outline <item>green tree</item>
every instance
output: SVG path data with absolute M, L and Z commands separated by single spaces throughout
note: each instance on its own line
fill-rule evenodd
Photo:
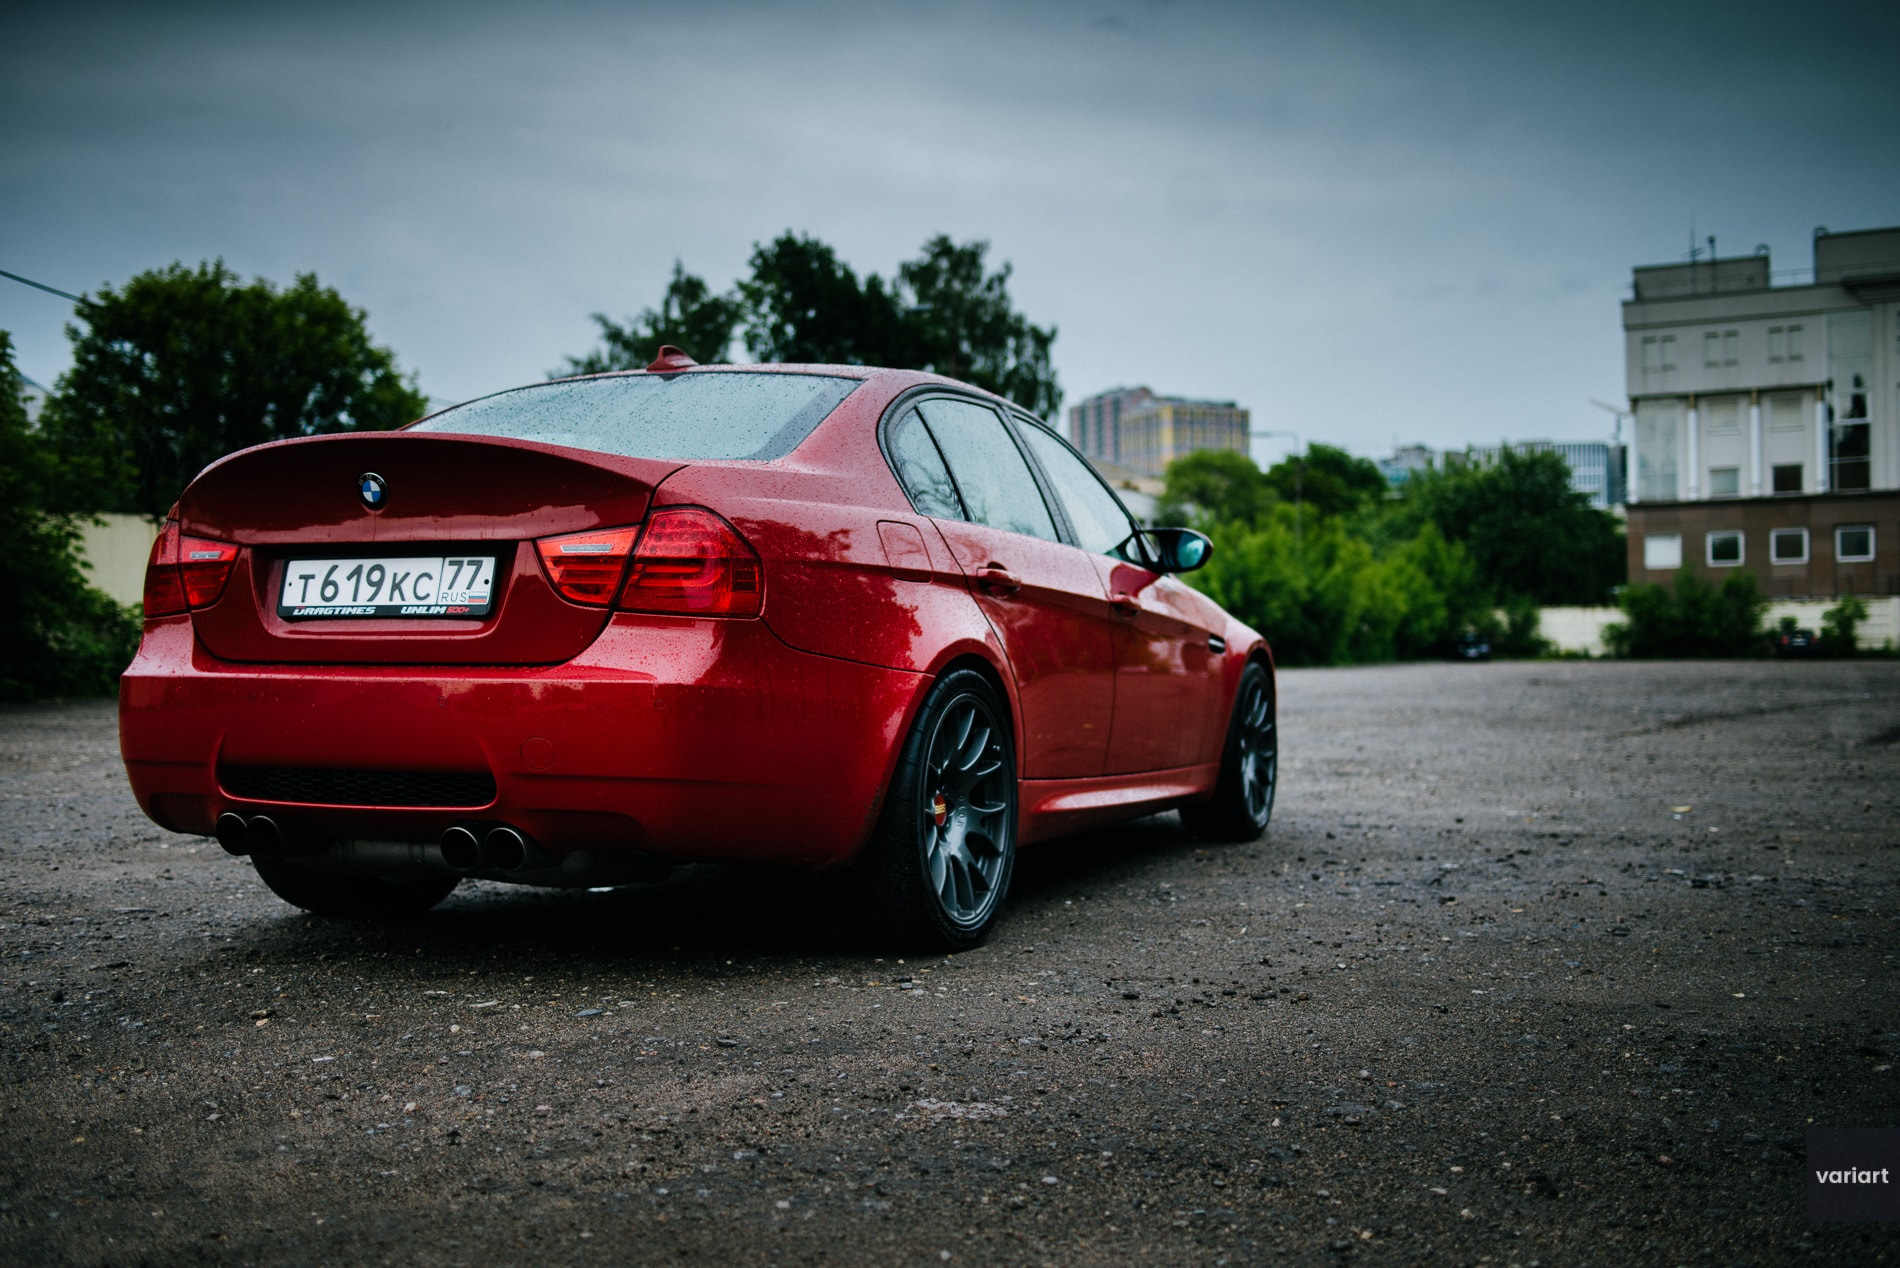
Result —
M 1598 604 L 1608 602 L 1627 574 L 1623 532 L 1612 514 L 1591 508 L 1586 497 L 1569 487 L 1569 468 L 1560 455 L 1548 451 L 1523 454 L 1505 448 L 1496 464 L 1423 472 L 1407 481 L 1391 519 L 1391 531 L 1408 536 L 1423 522 L 1432 522 L 1447 539 L 1464 545 L 1483 580 L 1501 601 L 1521 597 L 1545 604 Z
M 765 246 L 756 245 L 750 260 L 751 274 L 737 285 L 744 307 L 746 345 L 755 358 L 767 362 L 880 365 L 907 368 L 907 341 L 896 297 L 875 274 L 861 281 L 830 246 L 814 238 L 787 232 Z
M 1341 516 L 1303 518 L 1292 505 L 1276 501 L 1254 523 L 1197 521 L 1216 541 L 1209 566 L 1184 578 L 1268 637 L 1278 662 L 1289 666 L 1367 663 L 1438 654 L 1457 632 L 1481 617 L 1489 601 L 1463 548 L 1444 539 L 1432 525 L 1423 525 L 1414 537 L 1381 554 Z
M 754 245 L 750 276 L 738 282 L 747 348 L 760 361 L 877 365 L 942 373 L 990 390 L 1038 414 L 1053 414 L 1062 396 L 1050 359 L 1056 329 L 1036 327 L 1015 310 L 1008 295 L 1009 264 L 985 271 L 986 242 L 956 243 L 942 234 L 927 241 L 918 259 L 900 265 L 892 282 L 870 273 L 861 280 L 830 246 L 814 238 L 788 232 L 766 245 Z
M 1389 485 L 1375 463 L 1354 456 L 1341 449 L 1318 442 L 1309 445 L 1304 454 L 1292 455 L 1273 466 L 1264 476 L 1267 484 L 1281 500 L 1307 508 L 1311 513 L 1323 517 L 1352 513 L 1377 504 L 1386 494 Z
M 660 345 L 673 345 L 703 364 L 724 363 L 742 313 L 742 302 L 736 294 L 714 294 L 702 278 L 686 273 L 677 259 L 659 309 L 648 308 L 622 326 L 599 312 L 590 316 L 601 330 L 601 346 L 580 358 L 568 357 L 568 367 L 555 376 L 642 368 L 652 361 Z
M 401 425 L 425 411 L 426 398 L 396 370 L 393 353 L 370 342 L 364 314 L 306 273 L 282 291 L 261 279 L 245 285 L 220 261 L 189 269 L 179 264 L 137 275 L 116 291 L 109 287 L 75 305 L 80 324 L 67 327 L 75 361 L 49 401 L 43 424 L 68 465 L 89 477 L 88 503 L 70 509 L 163 513 L 197 471 L 228 452 L 268 441 L 321 432 L 385 429 Z
M 1156 522 L 1163 525 L 1186 526 L 1198 522 L 1256 525 L 1275 500 L 1273 489 L 1266 476 L 1247 455 L 1231 450 L 1199 450 L 1184 455 L 1167 464 L 1164 491 L 1157 507 Z
M 1006 262 L 995 272 L 984 271 L 988 242 L 955 243 L 945 234 L 925 242 L 920 258 L 898 266 L 898 287 L 905 338 L 901 366 L 935 372 L 979 386 L 1048 418 L 1061 404 L 1061 392 L 1049 357 L 1057 329 L 1036 327 L 1014 309 L 1006 288 L 1012 267 Z
M 86 583 L 77 551 L 80 533 L 74 518 L 54 510 L 62 480 L 57 457 L 28 422 L 8 334 L 0 330 L 0 536 L 8 545 L 0 554 L 0 700 L 108 693 L 136 648 L 139 627 L 135 616 Z

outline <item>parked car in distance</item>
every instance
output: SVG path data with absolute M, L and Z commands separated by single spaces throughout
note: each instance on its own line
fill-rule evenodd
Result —
M 1817 654 L 1817 638 L 1814 631 L 1805 628 L 1785 627 L 1778 630 L 1775 636 L 1774 649 L 1777 657 L 1811 657 Z
M 668 348 L 645 370 L 538 383 L 463 403 L 395 432 L 313 436 L 263 445 L 221 458 L 192 481 L 164 524 L 147 569 L 144 640 L 121 686 L 121 743 L 131 784 L 146 814 L 169 830 L 214 836 L 292 905 L 348 917 L 422 912 L 467 876 L 551 886 L 612 886 L 695 860 L 858 871 L 866 921 L 892 943 L 949 948 L 974 945 L 994 923 L 1020 845 L 1171 807 L 1202 837 L 1251 840 L 1267 827 L 1278 773 L 1274 665 L 1263 638 L 1176 577 L 1207 562 L 1210 542 L 1188 529 L 1142 530 L 1085 461 L 1048 426 L 1000 398 L 935 375 L 851 366 L 707 366 Z

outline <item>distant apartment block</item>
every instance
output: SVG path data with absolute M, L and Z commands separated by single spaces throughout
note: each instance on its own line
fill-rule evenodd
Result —
M 1816 233 L 1812 280 L 1774 286 L 1767 253 L 1634 269 L 1634 297 L 1623 304 L 1627 386 L 1635 416 L 1635 443 L 1631 454 L 1629 539 L 1631 581 L 1666 581 L 1687 567 L 1713 580 L 1746 567 L 1772 596 L 1900 594 L 1900 227 L 1840 234 Z
M 1084 400 L 1069 409 L 1070 440 L 1085 456 L 1146 476 L 1160 476 L 1173 459 L 1198 450 L 1225 449 L 1247 454 L 1251 412 L 1232 403 L 1159 396 L 1146 387 L 1112 389 Z

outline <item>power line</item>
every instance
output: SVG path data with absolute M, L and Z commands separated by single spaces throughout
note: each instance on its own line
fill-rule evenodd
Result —
M 82 297 L 38 282 L 5 270 L 0 269 L 0 277 L 4 277 L 51 294 L 76 302 L 81 302 Z

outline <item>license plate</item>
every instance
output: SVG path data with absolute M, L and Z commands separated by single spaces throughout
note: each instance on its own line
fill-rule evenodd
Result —
M 284 619 L 410 617 L 484 617 L 491 609 L 496 561 L 495 556 L 454 556 L 294 559 L 287 562 L 277 611 Z

